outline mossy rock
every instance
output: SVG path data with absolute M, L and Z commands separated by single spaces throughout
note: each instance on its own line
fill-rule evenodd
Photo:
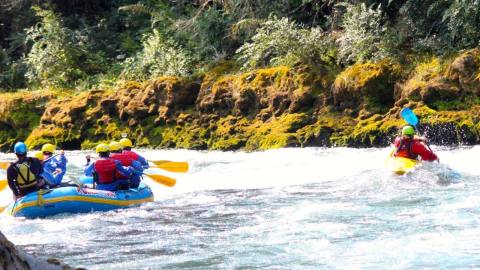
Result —
M 441 111 L 425 115 L 420 118 L 421 124 L 419 128 L 420 131 L 425 133 L 432 143 L 445 145 L 460 144 L 475 144 L 480 142 L 480 134 L 478 131 L 478 124 L 480 120 L 480 106 L 475 106 L 470 109 L 472 110 L 458 111 Z
M 474 48 L 476 49 L 469 50 L 461 54 L 453 60 L 453 62 L 449 65 L 445 75 L 447 79 L 457 84 L 465 93 L 480 96 L 480 48 Z
M 276 119 L 272 119 L 267 122 L 256 121 L 252 125 L 248 127 L 246 131 L 249 137 L 244 148 L 247 150 L 263 150 L 287 147 L 299 146 L 302 145 L 297 136 L 296 132 L 311 122 L 308 115 L 302 113 L 300 114 L 286 114 Z
M 372 63 L 356 64 L 349 67 L 337 76 L 332 87 L 334 103 L 334 105 L 341 109 L 352 109 L 357 110 L 363 106 L 367 109 L 377 112 L 386 111 L 393 105 L 394 99 L 394 84 L 401 74 L 401 70 L 400 66 L 391 63 L 387 61 L 382 61 L 378 63 Z

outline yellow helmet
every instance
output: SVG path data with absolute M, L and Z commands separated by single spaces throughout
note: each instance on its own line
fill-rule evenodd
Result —
M 132 140 L 130 140 L 127 138 L 122 138 L 119 142 L 120 145 L 125 148 L 126 147 L 133 147 L 133 145 L 131 141 Z
M 109 145 L 105 144 L 106 143 L 103 143 L 99 144 L 96 148 L 96 152 L 99 153 L 105 153 L 110 151 Z
M 109 145 L 110 151 L 113 151 L 111 152 L 122 150 L 122 146 L 119 142 L 115 141 L 111 141 Z
M 43 161 L 44 157 L 43 153 L 40 151 L 39 151 L 35 153 L 34 156 L 36 158 L 40 160 L 41 161 Z
M 42 147 L 41 151 L 43 152 L 47 152 L 54 153 L 56 149 L 56 147 L 52 144 L 47 143 L 49 144 L 44 144 Z

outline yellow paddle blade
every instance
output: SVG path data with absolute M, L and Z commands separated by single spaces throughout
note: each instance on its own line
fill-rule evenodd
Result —
M 8 205 L 0 206 L 0 213 L 2 213 L 9 205 L 10 204 L 6 204 Z
M 157 161 L 150 161 L 153 163 L 159 168 L 172 172 L 184 173 L 189 171 L 189 164 L 186 162 L 177 162 L 165 160 L 159 160 Z
M 10 164 L 10 162 L 6 161 L 0 161 L 0 169 L 6 170 Z
M 3 179 L 1 179 L 0 182 L 0 191 L 3 191 L 8 185 L 8 184 L 7 180 Z
M 144 174 L 146 175 L 152 179 L 154 181 L 160 184 L 162 184 L 169 187 L 173 187 L 176 183 L 176 180 L 172 178 L 165 176 L 153 174 Z

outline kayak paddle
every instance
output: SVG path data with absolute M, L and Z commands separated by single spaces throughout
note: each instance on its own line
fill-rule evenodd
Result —
M 165 160 L 157 160 L 159 161 L 152 160 L 148 160 L 151 162 L 155 164 L 157 168 L 159 168 L 172 172 L 183 173 L 188 172 L 189 168 L 189 164 L 186 162 L 177 162 Z
M 402 109 L 401 114 L 402 118 L 409 124 L 415 127 L 418 123 L 419 122 L 418 118 L 415 114 L 411 109 L 407 107 L 407 108 Z

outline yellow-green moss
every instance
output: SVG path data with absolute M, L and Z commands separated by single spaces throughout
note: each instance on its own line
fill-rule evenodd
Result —
M 430 59 L 417 65 L 414 70 L 412 74 L 406 83 L 404 87 L 406 92 L 410 92 L 415 89 L 419 89 L 423 88 L 427 86 L 428 81 L 440 78 L 443 74 L 445 67 L 445 65 L 441 63 L 440 59 L 436 57 Z
M 382 62 L 374 63 L 354 64 L 339 74 L 337 76 L 334 82 L 334 88 L 346 88 L 354 90 L 362 89 L 368 86 L 373 80 L 382 76 L 386 73 L 391 73 L 396 74 L 400 73 L 401 69 L 400 65 L 392 64 L 387 61 L 380 61 Z
M 307 114 L 302 113 L 298 114 L 289 114 L 283 115 L 277 119 L 273 119 L 268 122 L 264 123 L 260 121 L 256 121 L 245 130 L 250 135 L 246 143 L 245 149 L 252 150 L 258 149 L 262 150 L 279 148 L 289 146 L 299 146 L 300 144 L 296 134 L 296 131 L 308 124 L 309 118 Z
M 30 149 L 35 149 L 40 148 L 43 144 L 50 143 L 57 145 L 63 143 L 64 139 L 68 136 L 67 132 L 63 129 L 58 127 L 52 126 L 43 127 L 37 128 L 32 131 L 28 137 L 25 142 Z

